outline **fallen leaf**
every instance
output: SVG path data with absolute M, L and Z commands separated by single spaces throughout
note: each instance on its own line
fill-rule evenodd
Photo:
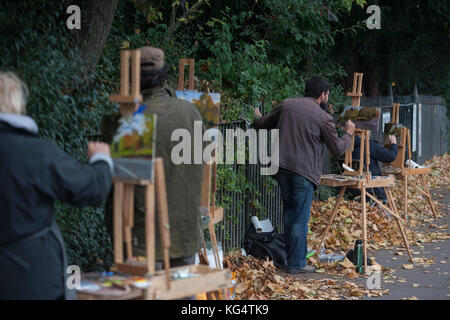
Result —
M 404 264 L 401 266 L 405 269 L 413 269 L 414 268 L 413 264 Z
M 363 296 L 364 294 L 364 292 L 360 290 L 352 290 L 350 293 L 351 296 Z
M 347 258 L 346 258 L 341 262 L 339 262 L 339 265 L 343 266 L 345 268 L 353 268 L 355 267 L 353 263 Z
M 325 273 L 325 270 L 322 268 L 318 269 L 314 272 L 319 273 Z

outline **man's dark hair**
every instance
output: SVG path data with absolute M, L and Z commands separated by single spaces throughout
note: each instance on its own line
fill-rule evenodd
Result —
M 168 74 L 168 68 L 166 64 L 164 64 L 164 65 L 161 69 L 155 70 L 144 71 L 143 69 L 141 72 L 141 90 L 142 90 L 155 87 L 162 86 L 167 78 Z
M 325 78 L 317 76 L 313 76 L 306 82 L 305 87 L 305 97 L 311 97 L 317 100 L 324 91 L 325 93 L 330 89 L 330 85 L 328 81 Z

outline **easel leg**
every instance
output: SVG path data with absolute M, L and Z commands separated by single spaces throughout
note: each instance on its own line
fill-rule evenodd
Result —
M 347 188 L 347 187 L 343 186 L 345 187 L 341 187 L 339 195 L 335 205 L 332 212 L 327 226 L 323 234 L 322 235 L 321 241 L 319 242 L 315 255 L 317 259 L 321 248 L 325 238 L 327 235 L 334 219 L 335 215 L 336 214 L 339 207 L 339 205 L 342 200 L 344 194 Z
M 134 206 L 134 185 L 123 185 L 123 201 L 122 199 L 123 207 L 123 225 L 125 238 L 127 257 L 129 259 L 133 257 L 132 248 L 132 234 L 131 230 L 133 226 Z
M 393 197 L 389 189 L 385 187 L 384 189 L 388 199 L 389 205 L 396 215 L 395 217 L 394 215 L 395 220 L 400 231 L 406 247 L 410 258 L 410 262 L 413 262 L 413 259 L 410 250 L 408 241 L 400 220 L 398 214 Z
M 114 232 L 114 257 L 115 263 L 123 263 L 123 220 L 121 215 L 121 211 L 123 207 L 122 201 L 123 195 L 123 190 L 124 184 L 117 182 L 114 185 L 114 199 L 113 220 L 114 226 L 113 224 Z
M 408 173 L 406 172 L 404 172 L 404 216 L 405 222 L 407 222 L 407 218 L 408 202 L 408 188 L 407 190 L 408 184 Z
M 425 194 L 426 192 L 426 197 L 429 203 L 433 213 L 436 219 L 438 218 L 437 212 L 436 211 L 432 200 L 430 191 L 428 187 L 427 181 L 424 175 L 420 175 L 420 176 Z
M 163 162 L 161 158 L 157 158 L 155 162 L 155 185 L 157 197 L 158 213 L 159 228 L 164 259 L 164 266 L 166 274 L 166 281 L 167 289 L 170 289 L 170 267 L 169 248 L 171 244 L 170 233 L 170 228 L 168 212 L 167 196 L 166 191 L 165 179 L 164 166 Z
M 212 222 L 209 222 L 209 230 L 211 242 L 212 247 L 214 255 L 216 265 L 216 269 L 221 269 L 220 263 L 220 259 L 217 245 L 217 241 L 215 232 L 214 225 Z
M 145 207 L 146 245 L 146 251 L 148 270 L 149 275 L 155 273 L 155 193 L 154 184 L 150 184 L 146 186 L 145 193 Z
M 205 240 L 203 238 L 203 248 L 200 248 L 198 252 L 200 263 L 201 264 L 205 265 L 209 265 L 209 261 L 207 256 L 207 252 Z
M 363 228 L 363 233 L 364 253 L 364 270 L 366 274 L 368 273 L 367 264 L 367 222 L 366 201 L 366 190 L 365 186 L 361 186 L 361 200 L 362 208 Z

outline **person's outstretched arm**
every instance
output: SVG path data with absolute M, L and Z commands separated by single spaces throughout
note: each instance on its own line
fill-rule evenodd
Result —
M 390 143 L 389 149 L 388 149 L 381 145 L 371 140 L 370 148 L 371 148 L 370 152 L 372 157 L 377 160 L 385 163 L 389 163 L 393 162 L 396 158 L 398 153 L 398 148 L 396 142 L 395 136 L 389 136 Z
M 112 174 L 113 164 L 110 156 L 109 145 L 97 142 L 90 142 L 88 146 L 88 152 L 89 164 L 84 164 L 75 159 L 64 152 L 55 145 L 46 159 L 42 174 L 43 181 L 42 186 L 47 186 L 42 191 L 51 197 L 78 207 L 91 206 L 101 206 L 105 201 L 112 186 Z
M 349 120 L 346 125 L 346 132 L 341 139 L 338 137 L 335 124 L 332 117 L 330 115 L 322 124 L 321 128 L 321 132 L 325 142 L 330 152 L 334 155 L 338 156 L 342 154 L 350 147 L 351 141 L 351 137 L 355 129 L 355 125 Z

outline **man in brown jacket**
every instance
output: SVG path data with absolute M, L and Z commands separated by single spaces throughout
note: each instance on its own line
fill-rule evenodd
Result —
M 280 187 L 283 201 L 283 217 L 288 265 L 284 266 L 288 273 L 314 272 L 316 268 L 306 265 L 308 222 L 310 217 L 310 209 L 314 190 L 320 183 L 323 166 L 323 155 L 325 143 L 332 154 L 341 155 L 350 147 L 350 139 L 356 126 L 349 120 L 346 126 L 346 132 L 342 138 L 338 137 L 334 121 L 332 117 L 324 111 L 327 105 L 330 85 L 327 80 L 321 77 L 313 77 L 305 84 L 305 98 L 290 98 L 283 101 L 268 114 L 262 117 L 258 109 L 255 109 L 256 119 L 252 125 L 257 129 L 279 129 L 279 170 L 275 177 Z

